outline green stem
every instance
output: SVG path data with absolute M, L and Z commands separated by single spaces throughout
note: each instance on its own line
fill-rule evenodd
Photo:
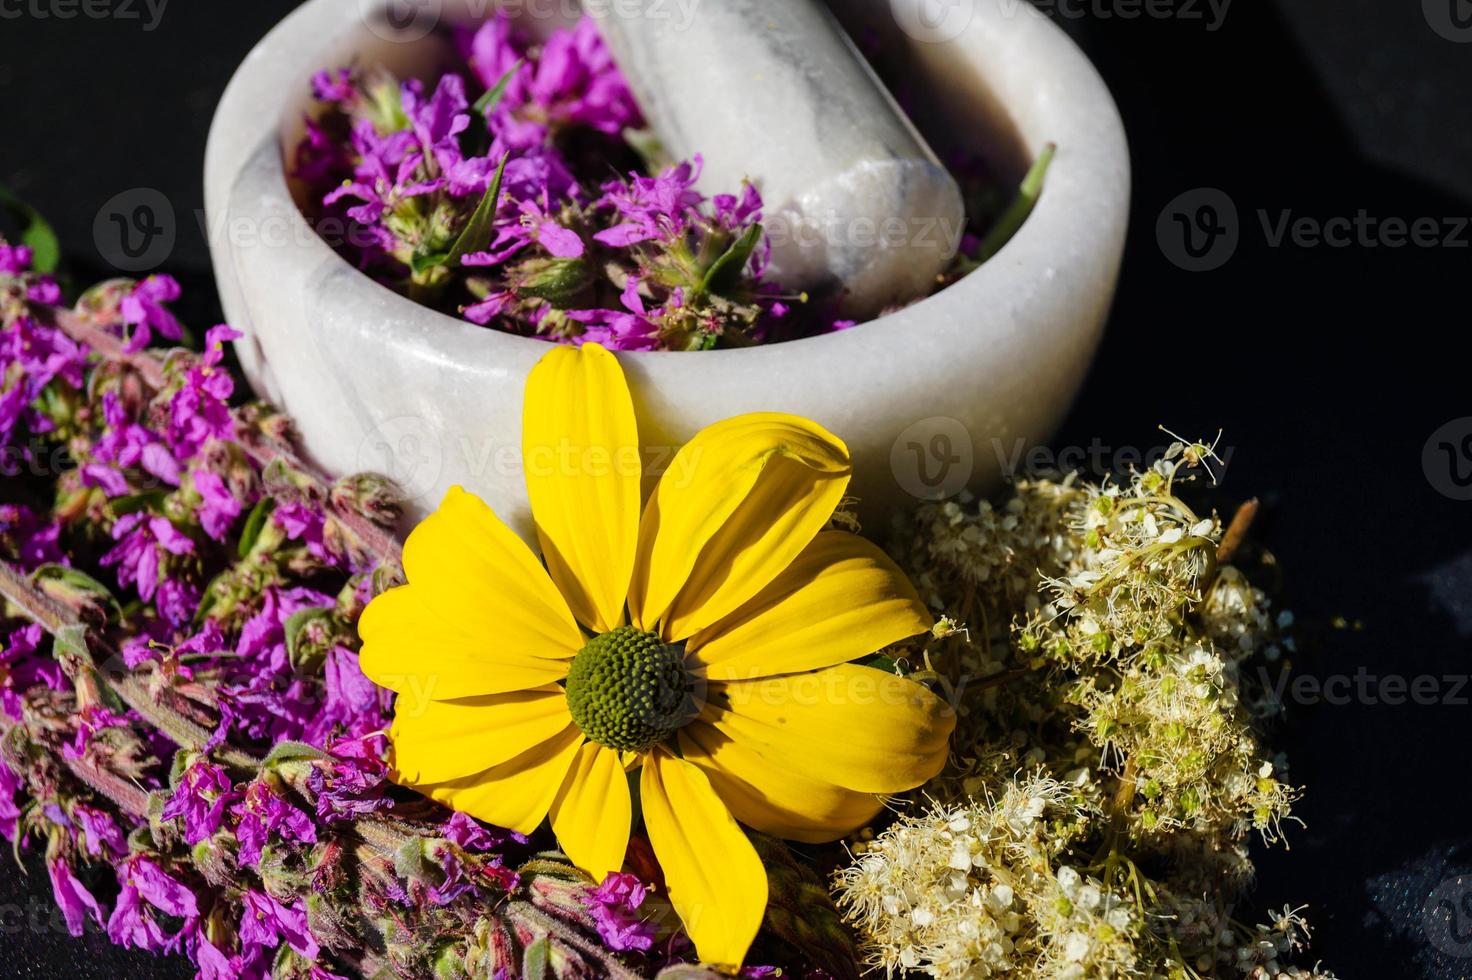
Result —
M 212 732 L 157 700 L 144 680 L 130 673 L 113 673 L 102 677 L 126 705 L 182 748 L 199 751 L 209 742 Z M 67 639 L 76 630 L 85 630 L 85 625 L 75 613 L 38 590 L 23 573 L 8 563 L 0 561 L 0 595 L 18 608 L 23 616 L 40 626 L 55 639 Z M 245 769 L 259 768 L 260 761 L 251 755 L 228 745 L 220 745 L 213 753 L 224 764 Z M 92 665 L 95 670 L 98 652 L 104 654 L 104 663 L 122 663 L 121 657 L 103 640 L 94 636 L 86 644 L 91 650 Z
M 1040 197 L 1047 171 L 1056 153 L 1056 144 L 1048 143 L 1026 174 L 1014 199 L 988 232 L 975 256 L 968 265 L 967 273 L 996 255 L 1017 232 L 1031 213 Z

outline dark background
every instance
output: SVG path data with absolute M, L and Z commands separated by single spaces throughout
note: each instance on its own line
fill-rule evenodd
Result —
M 1472 430 L 1468 286 L 1472 279 L 1472 228 L 1455 246 L 1271 246 L 1258 215 L 1327 218 L 1433 219 L 1448 233 L 1472 213 L 1472 43 L 1458 43 L 1449 13 L 1472 19 L 1467 0 L 1237 0 L 1218 22 L 1203 0 L 1167 2 L 1169 16 L 1121 18 L 1132 0 L 1070 0 L 1052 13 L 1089 52 L 1114 91 L 1129 131 L 1134 165 L 1135 208 L 1118 301 L 1097 366 L 1057 445 L 1151 448 L 1165 442 L 1156 424 L 1193 435 L 1225 429 L 1222 446 L 1232 452 L 1221 490 L 1229 498 L 1263 497 L 1262 532 L 1281 564 L 1287 596 L 1305 635 L 1294 665 L 1304 676 L 1351 678 L 1349 703 L 1294 704 L 1274 737 L 1306 792 L 1287 850 L 1256 848 L 1261 883 L 1244 920 L 1285 903 L 1308 904 L 1316 955 L 1343 977 L 1472 978 L 1472 840 L 1467 691 L 1445 675 L 1467 675 L 1472 644 L 1472 503 L 1448 497 L 1450 462 L 1427 443 L 1439 428 L 1461 418 L 1453 443 Z M 200 222 L 202 154 L 212 110 L 235 65 L 293 1 L 173 2 L 151 32 L 142 20 L 37 18 L 18 0 L 0 0 L 0 181 L 54 221 L 80 283 L 113 275 L 94 242 L 93 221 L 109 197 L 136 187 L 159 188 L 174 204 L 180 236 L 164 266 L 186 285 L 185 311 L 197 327 L 218 316 Z M 116 951 L 95 935 L 80 943 L 44 925 L 51 898 L 44 876 L 23 879 L 7 858 L 0 869 L 0 907 L 39 914 L 40 930 L 7 913 L 0 936 L 0 975 L 102 977 L 185 974 L 182 965 Z M 1202 188 L 1222 189 L 1238 208 L 1240 245 L 1217 270 L 1187 273 L 1169 259 L 1181 245 L 1157 239 L 1157 219 L 1178 196 Z M 1437 704 L 1386 704 L 1385 678 L 1437 677 Z

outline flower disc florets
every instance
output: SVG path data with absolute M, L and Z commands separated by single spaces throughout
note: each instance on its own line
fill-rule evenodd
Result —
M 592 638 L 574 658 L 566 682 L 566 698 L 573 720 L 587 737 L 609 748 L 624 751 L 646 752 L 693 718 L 692 681 L 684 665 L 684 653 L 679 647 L 667 645 L 655 634 L 625 626 Z

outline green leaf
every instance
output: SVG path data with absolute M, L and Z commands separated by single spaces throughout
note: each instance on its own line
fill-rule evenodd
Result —
M 159 490 L 150 490 L 115 498 L 107 502 L 115 517 L 121 517 L 129 514 L 151 509 L 156 505 L 161 506 L 168 496 L 169 491 Z
M 259 500 L 252 510 L 242 531 L 237 547 L 237 556 L 243 559 L 249 556 L 260 536 L 262 531 L 275 508 L 275 498 L 266 495 Z
M 875 654 L 858 661 L 858 665 L 875 669 L 891 674 L 904 674 L 897 662 L 888 656 L 880 654 Z
M 411 880 L 422 880 L 424 873 L 424 842 L 421 838 L 413 837 L 404 842 L 396 852 L 394 856 L 395 872 L 401 878 Z
M 524 63 L 524 59 L 519 59 L 498 81 L 495 85 L 475 102 L 473 108 L 476 113 L 483 116 L 494 109 L 502 100 L 511 82 Z
M 699 292 L 723 295 L 735 289 L 739 283 L 748 261 L 760 242 L 763 231 L 762 224 L 754 224 L 721 256 L 708 269 L 699 287 Z
M 38 211 L 21 200 L 4 187 L 0 185 L 0 207 L 11 214 L 21 226 L 19 241 L 33 250 L 33 267 L 35 271 L 47 274 L 54 273 L 60 264 L 61 252 L 59 240 L 53 228 Z
M 39 567 L 31 575 L 32 582 L 41 586 L 42 590 L 53 596 L 59 592 L 71 597 L 79 597 L 91 600 L 101 607 L 110 608 L 118 621 L 124 618 L 121 605 L 109 588 L 88 574 L 72 567 L 55 564 L 47 564 Z
M 284 741 L 279 743 L 274 747 L 263 762 L 263 768 L 271 768 L 281 764 L 296 761 L 316 761 L 328 758 L 326 753 L 306 743 L 290 741 Z
M 500 199 L 505 169 L 510 157 L 509 152 L 502 156 L 495 175 L 475 211 L 448 254 L 447 261 L 453 265 L 463 256 L 484 250 L 489 245 L 495 217 Z
M 307 651 L 301 648 L 301 635 L 306 628 L 315 623 L 332 620 L 334 611 L 333 607 L 313 607 L 300 610 L 288 618 L 284 626 L 285 642 L 290 663 L 298 670 L 308 672 L 316 669 L 317 665 L 306 663 Z
M 549 973 L 549 964 L 550 944 L 549 937 L 544 935 L 527 946 L 524 952 L 522 971 L 523 980 L 546 980 Z
M 509 159 L 509 152 L 502 157 L 495 175 L 466 225 L 448 252 L 428 253 L 416 252 L 411 258 L 410 264 L 413 275 L 419 277 L 438 267 L 453 266 L 465 255 L 484 250 L 490 243 L 496 212 L 499 202 L 505 168 Z
M 558 309 L 575 308 L 577 300 L 584 295 L 592 280 L 592 269 L 583 258 L 530 259 L 520 269 L 525 278 L 518 277 L 514 284 L 515 293 L 545 300 Z

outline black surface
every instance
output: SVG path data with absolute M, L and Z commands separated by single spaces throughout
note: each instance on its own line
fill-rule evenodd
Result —
M 1223 428 L 1232 454 L 1222 489 L 1230 497 L 1262 496 L 1267 504 L 1262 526 L 1284 569 L 1291 604 L 1309 634 L 1330 634 L 1296 658 L 1305 676 L 1350 678 L 1350 703 L 1295 706 L 1276 738 L 1308 792 L 1298 809 L 1308 826 L 1289 833 L 1293 850 L 1259 852 L 1260 886 L 1252 908 L 1309 903 L 1317 955 L 1344 977 L 1472 977 L 1472 873 L 1472 829 L 1468 822 L 1468 689 L 1440 680 L 1440 704 L 1384 704 L 1384 677 L 1467 675 L 1472 640 L 1472 505 L 1440 494 L 1422 469 L 1423 447 L 1440 425 L 1472 414 L 1468 298 L 1472 229 L 1456 248 L 1270 247 L 1256 212 L 1300 216 L 1452 219 L 1472 215 L 1472 44 L 1452 42 L 1431 29 L 1440 2 L 1466 17 L 1466 0 L 1238 0 L 1214 29 L 1205 0 L 1177 0 L 1167 18 L 1100 16 L 1129 9 L 1130 0 L 1069 0 L 1060 19 L 1088 50 L 1116 94 L 1130 134 L 1136 174 L 1133 224 L 1116 310 L 1096 369 L 1057 445 L 1148 448 L 1160 444 L 1157 423 L 1191 435 Z M 207 256 L 197 221 L 204 136 L 213 106 L 235 63 L 291 2 L 171 4 L 154 32 L 120 20 L 0 19 L 0 178 L 55 220 L 83 280 L 110 273 L 92 245 L 98 207 L 120 191 L 142 186 L 164 190 L 180 216 L 179 242 L 165 266 L 193 287 L 194 322 L 212 315 Z M 1174 266 L 1156 238 L 1157 217 L 1177 195 L 1203 187 L 1224 190 L 1240 212 L 1240 245 L 1216 271 L 1191 273 Z M 73 942 L 55 931 L 5 928 L 0 934 L 0 975 L 95 977 L 171 975 L 162 963 Z M 44 877 L 25 880 L 0 870 L 0 904 L 21 909 L 48 890 Z M 1330 633 L 1327 624 L 1341 614 L 1363 627 Z M 1356 672 L 1379 679 L 1359 695 Z

